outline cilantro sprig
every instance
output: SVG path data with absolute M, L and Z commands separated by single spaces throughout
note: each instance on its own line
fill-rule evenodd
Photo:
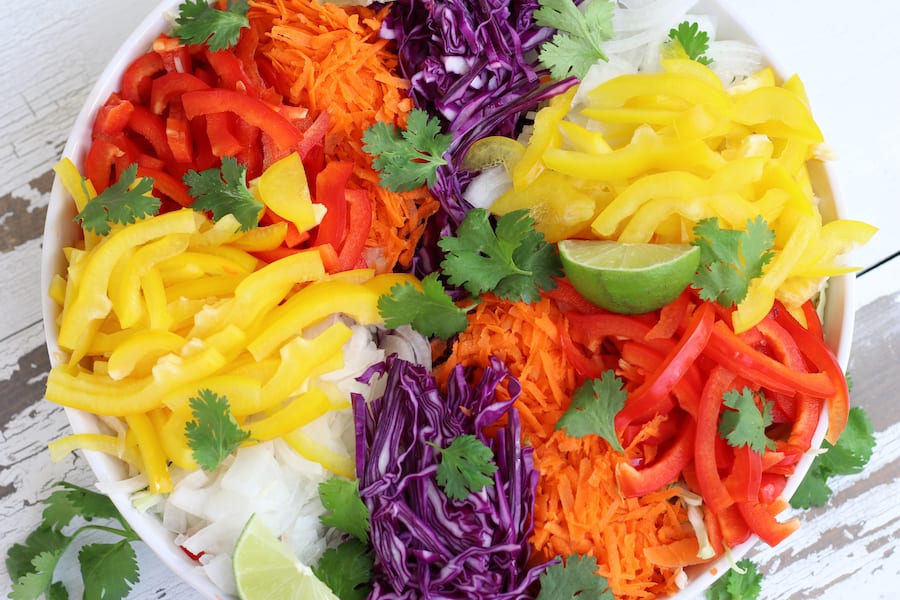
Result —
M 111 542 L 97 542 L 84 545 L 77 551 L 84 587 L 84 598 L 124 599 L 139 580 L 139 570 L 135 551 L 131 544 L 140 540 L 108 497 L 67 482 L 58 482 L 56 490 L 43 500 L 45 506 L 40 525 L 28 535 L 24 542 L 11 545 L 6 558 L 6 564 L 13 586 L 8 597 L 14 600 L 32 600 L 42 596 L 53 599 L 63 599 L 69 596 L 61 581 L 54 580 L 54 573 L 62 555 L 84 532 L 98 531 L 118 540 Z M 64 533 L 65 529 L 77 523 L 82 524 L 70 533 Z
M 181 42 L 187 44 L 199 44 L 206 43 L 210 50 L 215 51 L 222 50 L 237 44 L 241 29 L 249 27 L 249 20 L 247 16 L 249 5 L 248 0 L 233 0 L 229 2 L 226 10 L 220 10 L 209 4 L 208 0 L 186 0 L 179 6 L 179 14 L 175 20 L 174 32 Z
M 697 289 L 702 300 L 715 301 L 726 307 L 738 304 L 746 297 L 752 280 L 762 275 L 764 267 L 773 259 L 774 232 L 760 215 L 755 219 L 747 221 L 746 230 L 733 230 L 721 228 L 716 217 L 701 220 L 694 227 L 694 244 L 701 248 L 700 265 L 692 281 L 692 286 Z
M 554 289 L 557 285 L 553 277 L 562 276 L 562 266 L 555 247 L 545 241 L 542 234 L 534 230 L 534 219 L 528 215 L 528 209 L 513 211 L 502 216 L 496 221 L 496 228 L 492 227 L 489 211 L 479 208 L 469 211 L 457 229 L 455 237 L 444 237 L 437 244 L 446 254 L 441 266 L 451 285 L 462 286 L 473 295 L 491 291 L 501 298 L 517 301 L 534 302 L 540 299 L 540 290 Z
M 615 600 L 615 596 L 609 586 L 607 578 L 596 574 L 598 566 L 595 558 L 591 556 L 574 554 L 567 557 L 564 563 L 560 561 L 550 566 L 540 577 L 540 592 L 535 600 L 577 600 L 589 598 L 593 600 Z
M 712 64 L 712 59 L 703 54 L 709 49 L 709 37 L 707 33 L 699 29 L 699 25 L 695 22 L 683 21 L 675 28 L 671 29 L 668 35 L 670 43 L 678 43 L 690 59 L 705 65 Z
M 759 572 L 755 563 L 748 559 L 741 559 L 730 570 L 712 584 L 706 592 L 706 600 L 756 600 L 761 592 L 761 583 L 763 576 Z
M 484 487 L 494 485 L 493 475 L 497 470 L 493 451 L 471 433 L 455 438 L 445 449 L 433 442 L 426 442 L 440 453 L 441 459 L 436 475 L 437 481 L 449 498 L 462 501 L 472 493 L 480 492 Z
M 161 200 L 151 195 L 154 183 L 152 178 L 137 178 L 137 163 L 132 163 L 120 175 L 117 181 L 86 203 L 82 211 L 76 215 L 75 220 L 87 231 L 92 231 L 99 235 L 107 235 L 111 230 L 111 223 L 132 224 L 138 219 L 158 214 Z
M 201 171 L 189 170 L 183 177 L 184 184 L 188 186 L 190 195 L 196 198 L 191 207 L 198 211 L 210 211 L 215 222 L 230 213 L 240 222 L 243 232 L 251 229 L 257 225 L 260 212 L 265 206 L 253 196 L 247 187 L 246 180 L 246 167 L 242 165 L 233 157 L 222 158 L 221 168 L 212 168 Z
M 759 393 L 759 407 L 757 403 L 756 396 L 748 387 L 744 387 L 742 391 L 732 390 L 723 393 L 723 405 L 731 410 L 723 410 L 718 428 L 720 434 L 732 447 L 748 446 L 754 451 L 761 454 L 766 448 L 775 449 L 775 443 L 767 436 L 765 430 L 773 421 L 772 409 L 773 403 L 766 400 L 763 394 Z
M 602 48 L 602 43 L 612 37 L 614 4 L 608 0 L 585 0 L 579 7 L 571 0 L 540 0 L 540 8 L 533 13 L 536 25 L 551 27 L 557 30 L 554 36 L 540 47 L 539 61 L 550 73 L 554 79 L 561 80 L 571 76 L 582 78 L 591 66 L 600 60 L 608 60 Z
M 313 570 L 316 576 L 329 586 L 334 593 L 342 600 L 364 600 L 368 595 L 374 562 L 374 556 L 369 542 L 370 520 L 370 513 L 360 496 L 358 479 L 353 481 L 335 477 L 319 484 L 318 489 L 319 497 L 326 511 L 319 519 L 324 525 L 338 529 L 353 536 L 336 547 L 326 550 Z
M 467 308 L 459 307 L 447 293 L 436 272 L 430 274 L 423 279 L 421 291 L 410 283 L 395 284 L 388 293 L 379 297 L 378 308 L 387 328 L 395 328 L 408 324 L 423 335 L 448 339 L 465 329 L 468 325 L 467 312 L 478 304 L 474 303 Z
M 872 423 L 863 409 L 859 407 L 852 407 L 849 412 L 847 425 L 835 445 L 823 440 L 822 448 L 823 452 L 815 457 L 809 470 L 790 500 L 790 504 L 795 508 L 805 508 L 824 506 L 832 494 L 832 490 L 828 485 L 828 480 L 835 476 L 855 474 L 861 472 L 872 456 L 875 443 Z
M 397 192 L 408 191 L 424 185 L 432 187 L 436 181 L 438 167 L 448 164 L 443 155 L 448 151 L 453 138 L 451 134 L 442 134 L 440 121 L 435 117 L 430 117 L 426 111 L 414 108 L 408 115 L 406 128 L 401 130 L 390 124 L 383 122 L 376 122 L 365 131 L 362 138 L 364 151 L 373 157 L 373 168 L 380 172 L 380 183 L 386 189 Z
M 358 481 L 352 481 L 335 477 L 319 484 L 318 489 L 320 499 L 327 512 L 319 519 L 327 526 L 334 527 L 348 533 L 364 543 L 369 542 L 370 516 L 368 510 L 360 496 Z
M 564 429 L 569 436 L 579 438 L 594 434 L 603 437 L 616 451 L 625 452 L 615 432 L 614 417 L 624 406 L 627 393 L 624 389 L 622 380 L 611 370 L 607 370 L 598 378 L 588 379 L 574 392 L 570 406 L 554 426 L 556 430 Z
M 250 437 L 250 433 L 239 426 L 230 412 L 229 404 L 226 396 L 220 396 L 208 389 L 201 389 L 197 396 L 189 398 L 189 403 L 192 410 L 193 420 L 186 423 L 185 431 L 188 447 L 192 449 L 193 456 L 199 466 L 206 471 L 214 471 L 220 463 Z

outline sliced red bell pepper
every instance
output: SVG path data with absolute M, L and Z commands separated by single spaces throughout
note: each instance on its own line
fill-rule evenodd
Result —
M 776 546 L 799 527 L 799 520 L 795 518 L 781 523 L 769 511 L 768 507 L 757 501 L 737 502 L 737 508 L 750 530 L 771 546 Z
M 141 137 L 152 147 L 155 156 L 168 162 L 173 159 L 169 148 L 165 122 L 161 116 L 155 114 L 143 105 L 136 105 L 129 119 L 128 130 Z
M 188 192 L 188 190 L 184 183 L 180 180 L 163 170 L 141 166 L 139 165 L 137 173 L 139 177 L 147 177 L 152 178 L 154 182 L 153 186 L 156 191 L 172 200 L 183 207 L 189 207 L 193 203 L 193 199 Z
M 165 120 L 167 141 L 170 152 L 175 162 L 189 164 L 193 162 L 194 155 L 191 130 L 190 124 L 184 115 L 180 105 L 172 105 Z
M 733 547 L 749 539 L 751 532 L 745 520 L 736 505 L 732 504 L 723 510 L 715 512 L 724 542 L 729 547 Z
M 92 130 L 92 139 L 102 135 L 109 136 L 119 134 L 123 132 L 134 109 L 133 103 L 127 100 L 122 99 L 117 93 L 113 93 L 99 110 L 95 118 Z
M 154 41 L 152 45 L 152 50 L 156 52 L 161 57 L 164 67 L 167 72 L 179 72 L 184 73 L 192 71 L 192 63 L 191 52 L 188 46 L 183 45 L 178 39 L 163 33 L 158 36 Z
M 762 456 L 748 446 L 744 445 L 734 449 L 734 459 L 731 470 L 724 480 L 725 485 L 732 499 L 738 502 L 754 501 L 758 499 L 762 476 Z
M 720 364 L 726 365 L 740 375 L 765 387 L 788 394 L 799 392 L 822 398 L 830 397 L 835 392 L 834 385 L 826 373 L 804 373 L 796 372 L 741 341 L 722 321 L 715 323 L 706 352 Z
M 258 99 L 232 90 L 212 89 L 194 91 L 183 94 L 182 101 L 187 117 L 191 119 L 201 115 L 208 115 L 224 112 L 231 112 L 258 128 L 270 136 L 279 150 L 287 150 L 299 143 L 302 139 L 302 135 L 294 125 L 270 106 Z
M 235 156 L 243 150 L 242 142 L 234 135 L 233 128 L 236 128 L 234 116 L 232 114 L 224 112 L 214 112 L 206 115 L 206 130 L 212 152 L 216 157 Z
M 758 496 L 759 501 L 764 504 L 772 504 L 777 498 L 781 496 L 786 486 L 787 479 L 784 474 L 768 472 L 762 472 Z
M 694 452 L 694 465 L 700 493 L 714 512 L 721 512 L 733 504 L 733 500 L 720 475 L 716 448 L 718 439 L 718 422 L 724 393 L 731 389 L 736 378 L 734 374 L 724 367 L 718 366 L 712 370 L 702 393 L 697 418 Z
M 162 115 L 167 107 L 174 99 L 179 98 L 186 92 L 208 89 L 210 86 L 204 81 L 195 75 L 190 73 L 170 72 L 152 80 L 149 109 L 156 114 Z
M 556 288 L 549 290 L 543 290 L 542 295 L 550 298 L 556 302 L 560 309 L 567 312 L 572 311 L 583 313 L 607 313 L 609 312 L 593 304 L 581 295 L 566 278 L 555 278 L 556 284 Z
M 569 320 L 564 316 L 558 327 L 560 345 L 569 363 L 575 371 L 580 380 L 595 378 L 599 378 L 606 369 L 605 365 L 597 365 L 581 351 L 572 339 L 569 330 Z
M 678 330 L 679 326 L 686 320 L 687 314 L 691 308 L 692 294 L 686 290 L 672 302 L 662 307 L 659 312 L 659 319 L 656 324 L 652 327 L 647 336 L 648 339 L 664 339 L 673 337 Z
M 694 457 L 694 446 L 696 434 L 696 426 L 693 419 L 687 417 L 684 421 L 672 444 L 648 466 L 637 469 L 629 463 L 620 463 L 616 468 L 616 479 L 621 493 L 626 497 L 636 497 L 650 493 L 676 481 L 683 469 Z
M 205 56 L 212 67 L 218 78 L 218 88 L 233 90 L 256 97 L 260 96 L 260 90 L 248 75 L 241 60 L 228 50 L 213 51 L 206 49 Z
M 117 145 L 105 138 L 98 138 L 93 141 L 85 158 L 85 175 L 92 183 L 98 194 L 105 190 L 113 180 L 116 160 L 125 155 L 124 151 Z
M 819 369 L 823 372 L 830 382 L 833 388 L 833 393 L 822 395 L 811 394 L 820 398 L 825 398 L 828 409 L 828 426 L 826 431 L 825 438 L 830 444 L 836 444 L 839 437 L 846 425 L 849 414 L 849 392 L 843 371 L 834 354 L 821 337 L 817 337 L 809 330 L 800 325 L 783 307 L 776 306 L 776 316 L 778 321 L 797 342 L 803 354 Z
M 644 340 L 650 329 L 649 325 L 636 317 L 609 313 L 585 314 L 572 311 L 564 313 L 573 326 L 572 334 L 575 341 L 582 342 L 591 342 L 598 344 L 607 337 L 618 337 L 635 340 Z
M 346 194 L 349 211 L 349 221 L 346 236 L 338 254 L 340 269 L 345 270 L 364 267 L 365 263 L 363 253 L 368 239 L 372 224 L 372 207 L 368 194 L 365 190 L 347 189 Z
M 330 243 L 334 248 L 339 250 L 347 233 L 348 225 L 348 203 L 345 195 L 347 183 L 354 168 L 352 163 L 345 161 L 332 161 L 318 174 L 315 180 L 315 201 L 328 209 L 317 228 L 314 244 Z
M 824 335 L 820 318 L 815 306 L 811 301 L 807 301 L 802 306 L 802 310 L 806 320 L 806 329 L 817 339 L 824 339 Z
M 165 66 L 160 55 L 152 50 L 136 58 L 124 71 L 121 82 L 120 93 L 122 98 L 134 104 L 144 105 L 149 99 L 153 77 L 165 71 Z

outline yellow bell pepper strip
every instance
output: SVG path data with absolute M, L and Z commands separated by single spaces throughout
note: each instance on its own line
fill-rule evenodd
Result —
M 217 246 L 195 247 L 196 250 L 204 253 L 223 258 L 240 266 L 240 272 L 245 273 L 252 273 L 259 266 L 260 262 L 255 256 L 243 250 L 230 245 Z
M 717 116 L 728 116 L 732 108 L 732 104 L 719 82 L 711 83 L 707 77 L 698 77 L 693 74 L 663 71 L 656 73 L 624 74 L 606 81 L 595 88 L 588 93 L 591 109 L 627 108 L 629 100 L 636 98 L 652 99 L 653 103 L 674 99 L 685 109 L 698 104 L 704 106 Z M 661 104 L 660 109 L 672 105 L 670 104 Z
M 250 430 L 250 439 L 257 441 L 265 441 L 278 438 L 311 422 L 325 414 L 331 410 L 331 403 L 327 395 L 320 388 L 314 387 L 308 391 L 293 397 L 286 406 L 257 421 L 245 424 L 245 428 Z
M 658 135 L 651 128 L 642 126 L 636 132 L 631 141 L 625 146 L 606 154 L 594 155 L 563 149 L 548 149 L 542 160 L 547 167 L 563 174 L 582 179 L 608 181 L 635 177 L 650 170 L 684 170 L 708 175 L 725 163 L 724 159 L 701 140 L 682 140 Z
M 160 356 L 178 351 L 185 343 L 185 338 L 170 331 L 147 329 L 132 333 L 114 348 L 109 356 L 107 373 L 109 377 L 115 380 L 119 380 L 135 373 L 139 376 L 146 376 L 150 374 L 152 366 Z
M 162 447 L 155 427 L 146 414 L 133 414 L 125 417 L 128 426 L 134 433 L 137 444 L 143 463 L 143 473 L 148 477 L 148 488 L 151 493 L 170 493 L 174 486 L 167 465 L 167 457 Z
M 262 384 L 260 380 L 249 375 L 230 372 L 204 378 L 203 380 L 188 382 L 166 394 L 163 400 L 163 404 L 174 413 L 191 413 L 189 402 L 191 398 L 197 396 L 198 390 L 203 389 L 211 390 L 219 396 L 227 396 L 232 414 L 236 417 L 242 417 L 259 411 Z
M 60 182 L 72 198 L 77 212 L 81 212 L 87 203 L 97 195 L 94 185 L 88 178 L 83 178 L 74 163 L 68 158 L 62 158 L 53 168 Z M 91 231 L 83 230 L 84 238 L 84 247 L 88 250 L 97 245 L 103 237 Z
M 232 242 L 232 246 L 251 252 L 267 251 L 273 250 L 281 245 L 284 241 L 288 228 L 287 222 L 281 221 L 270 225 L 262 225 L 249 230 L 245 232 L 239 237 Z
M 335 451 L 304 433 L 301 428 L 288 433 L 283 436 L 284 441 L 299 454 L 308 460 L 318 463 L 327 470 L 339 476 L 351 479 L 355 479 L 355 458 Z
M 583 126 L 567 120 L 562 120 L 558 125 L 564 137 L 564 140 L 575 150 L 590 154 L 605 154 L 613 151 L 602 132 L 590 130 Z
M 770 136 L 783 138 L 796 137 L 813 144 L 822 143 L 824 139 L 822 133 L 802 99 L 793 91 L 780 87 L 762 87 L 735 97 L 733 117 L 735 122 L 750 126 L 757 132 L 764 133 Z
M 83 336 L 85 324 L 105 318 L 112 308 L 112 304 L 107 295 L 111 273 L 119 258 L 131 249 L 163 236 L 174 233 L 191 233 L 197 230 L 198 221 L 193 210 L 183 209 L 147 219 L 113 232 L 86 257 L 77 291 L 71 303 L 66 306 L 62 314 L 58 342 L 62 349 L 73 349 Z
M 213 275 L 234 274 L 249 274 L 253 268 L 227 257 L 205 252 L 188 250 L 162 262 L 158 266 L 164 281 L 168 285 L 176 282 Z
M 718 75 L 708 66 L 698 61 L 686 58 L 663 58 L 659 61 L 663 71 L 669 73 L 674 73 L 692 78 L 702 82 L 712 88 L 719 91 L 724 91 L 724 87 L 722 82 Z
M 379 293 L 365 285 L 358 285 L 336 280 L 315 282 L 300 291 L 269 313 L 261 331 L 248 345 L 247 349 L 257 360 L 261 360 L 273 353 L 287 340 L 298 334 L 305 328 L 334 313 L 345 313 L 364 325 L 380 323 L 382 319 L 377 307 Z
M 76 450 L 84 450 L 101 452 L 124 461 L 139 472 L 143 472 L 143 460 L 135 445 L 124 443 L 120 437 L 112 435 L 95 433 L 84 433 L 80 434 L 71 434 L 62 438 L 52 441 L 48 445 L 51 461 L 58 462 Z
M 298 154 L 295 152 L 270 165 L 259 178 L 257 188 L 260 200 L 270 209 L 282 218 L 294 224 L 299 232 L 307 231 L 316 225 L 325 214 L 316 209 L 312 201 L 304 167 Z M 318 205 L 320 210 L 323 205 Z
M 320 361 L 328 361 L 336 354 L 342 355 L 341 348 L 352 336 L 352 330 L 341 322 L 337 322 L 311 340 L 298 335 L 280 348 L 281 364 L 270 380 L 265 383 L 260 394 L 260 404 L 253 412 L 267 411 L 283 402 L 290 396 L 296 393 L 301 386 L 310 376 L 314 369 Z
M 422 286 L 420 281 L 415 276 L 405 273 L 384 273 L 375 276 L 368 280 L 360 284 L 379 295 L 379 296 L 390 293 L 390 289 L 396 285 L 408 283 L 420 290 Z
M 54 303 L 61 307 L 64 306 L 65 300 L 67 281 L 58 273 L 54 273 L 51 279 L 48 291 L 48 294 Z
M 146 306 L 148 318 L 148 327 L 157 330 L 168 330 L 171 326 L 173 321 L 172 316 L 168 309 L 168 301 L 166 289 L 159 270 L 154 266 L 147 271 L 141 279 L 141 288 Z
M 184 252 L 189 245 L 189 236 L 185 234 L 170 234 L 141 246 L 125 262 L 121 273 L 116 273 L 109 283 L 109 295 L 115 313 L 122 328 L 127 329 L 133 327 L 145 312 L 144 304 L 141 292 L 141 278 L 156 264 Z
M 539 110 L 535 116 L 531 137 L 522 157 L 513 165 L 511 173 L 514 189 L 522 189 L 534 181 L 544 168 L 542 158 L 547 150 L 560 147 L 562 138 L 558 125 L 569 111 L 576 90 L 575 86 L 561 94 L 550 99 L 548 106 Z
M 764 67 L 741 80 L 725 88 L 725 92 L 730 96 L 735 96 L 740 95 L 761 87 L 772 87 L 776 85 L 776 79 L 774 71 L 771 67 Z
M 163 287 L 164 299 L 167 303 L 182 299 L 192 299 L 219 298 L 233 295 L 238 285 L 246 279 L 242 274 L 228 275 L 217 275 L 196 279 L 186 280 Z
M 156 426 L 162 448 L 169 460 L 178 467 L 191 471 L 197 470 L 199 467 L 187 442 L 185 432 L 186 424 L 193 419 L 191 409 L 173 411 L 167 415 L 163 414 L 165 409 L 158 409 L 150 414 Z

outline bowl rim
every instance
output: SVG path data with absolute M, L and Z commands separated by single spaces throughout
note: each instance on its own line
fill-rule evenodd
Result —
M 90 130 L 97 112 L 110 94 L 117 89 L 120 75 L 130 62 L 146 51 L 160 32 L 170 28 L 177 8 L 184 0 L 160 0 L 120 46 L 93 86 L 73 124 L 61 155 L 80 165 L 90 143 Z M 44 228 L 41 261 L 42 312 L 46 344 L 51 366 L 62 363 L 64 355 L 57 343 L 58 328 L 55 322 L 60 311 L 47 292 L 54 275 L 66 272 L 62 248 L 80 234 L 74 219 L 75 213 L 70 198 L 57 175 L 52 185 Z M 107 494 L 125 518 L 151 550 L 169 569 L 206 598 L 213 600 L 233 597 L 214 584 L 200 567 L 175 545 L 175 535 L 167 530 L 159 519 L 139 511 L 131 504 L 131 493 L 115 491 Z M 850 274 L 829 278 L 823 325 L 827 342 L 835 353 L 842 368 L 847 369 L 854 326 L 853 278 Z M 763 61 L 781 76 L 788 72 L 759 40 L 758 35 L 740 17 L 740 11 L 728 0 L 698 0 L 688 14 L 705 14 L 714 16 L 718 30 L 717 38 L 750 42 L 762 53 Z M 667 599 L 684 600 L 700 595 L 735 562 L 746 555 L 759 539 L 753 535 L 717 560 L 685 569 L 689 578 L 686 586 Z M 835 170 L 827 163 L 810 161 L 811 173 L 825 222 L 845 215 Z M 122 479 L 124 472 L 121 461 L 99 452 L 82 451 L 98 482 L 110 482 Z M 100 432 L 99 421 L 94 415 L 76 409 L 64 408 L 72 430 L 77 433 Z M 784 494 L 788 498 L 795 492 L 816 454 L 810 450 L 798 462 L 796 472 L 788 478 Z M 824 438 L 827 422 L 826 406 L 814 435 L 812 448 L 818 448 Z

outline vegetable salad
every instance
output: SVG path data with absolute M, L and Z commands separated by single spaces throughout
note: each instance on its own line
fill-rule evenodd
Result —
M 779 80 L 748 44 L 716 39 L 713 19 L 689 13 L 692 2 L 406 0 L 368 6 L 342 6 L 310 0 L 184 1 L 168 30 L 124 70 L 120 85 L 97 113 L 87 155 L 62 159 L 56 170 L 73 202 L 84 240 L 66 250 L 67 272 L 55 276 L 49 293 L 60 308 L 58 343 L 68 355 L 48 376 L 48 400 L 98 415 L 102 432 L 73 434 L 52 444 L 55 457 L 76 449 L 99 450 L 125 461 L 128 477 L 117 485 L 173 532 L 177 543 L 224 592 L 235 593 L 230 557 L 243 524 L 256 513 L 339 598 L 570 598 L 654 598 L 675 594 L 699 570 L 754 535 L 775 546 L 799 526 L 799 520 L 779 521 L 788 479 L 814 445 L 823 409 L 827 406 L 827 445 L 836 445 L 851 413 L 846 380 L 823 335 L 817 307 L 828 277 L 848 272 L 839 257 L 875 233 L 867 224 L 842 219 L 823 224 L 807 163 L 826 153 L 800 79 Z M 567 278 L 555 244 L 569 238 L 698 245 L 702 259 L 690 285 L 662 308 L 636 315 L 615 314 L 589 303 Z

